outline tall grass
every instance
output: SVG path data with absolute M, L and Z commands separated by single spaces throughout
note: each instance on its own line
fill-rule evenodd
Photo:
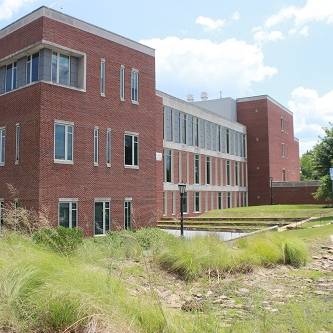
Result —
M 271 266 L 281 264 L 291 265 L 295 267 L 300 267 L 306 263 L 308 255 L 304 243 L 296 239 L 289 238 L 285 240 L 277 234 L 273 235 L 263 234 L 259 236 L 244 239 L 228 244 L 224 243 L 213 237 L 200 237 L 187 240 L 175 239 L 169 242 L 157 255 L 157 260 L 163 268 L 178 275 L 185 280 L 192 280 L 201 275 L 213 272 L 218 274 L 250 271 L 256 266 Z

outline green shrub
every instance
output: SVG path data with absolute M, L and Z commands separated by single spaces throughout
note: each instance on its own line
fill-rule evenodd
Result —
M 67 228 L 61 226 L 52 229 L 48 228 L 45 228 L 38 231 L 33 234 L 33 238 L 34 242 L 48 247 L 55 251 L 60 253 L 66 255 L 73 253 L 83 241 L 83 230 L 76 228 Z
M 161 246 L 167 242 L 175 238 L 174 236 L 160 229 L 156 228 L 142 228 L 144 229 L 140 229 L 134 233 L 134 235 L 137 240 L 139 244 L 144 250 L 155 249 L 159 248 Z

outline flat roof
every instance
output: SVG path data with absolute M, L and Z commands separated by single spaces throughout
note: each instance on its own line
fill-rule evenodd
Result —
M 266 99 L 273 103 L 274 104 L 281 108 L 288 113 L 292 115 L 294 113 L 291 111 L 273 98 L 268 95 L 258 95 L 260 96 L 256 96 L 239 98 L 236 99 L 236 102 L 244 102 L 261 100 Z
M 43 6 L 22 17 L 0 30 L 0 39 L 8 35 L 34 21 L 42 17 L 46 17 L 81 30 L 95 35 L 106 39 L 119 44 L 133 49 L 154 57 L 155 55 L 155 51 L 154 49 L 135 41 L 89 23 L 45 6 Z

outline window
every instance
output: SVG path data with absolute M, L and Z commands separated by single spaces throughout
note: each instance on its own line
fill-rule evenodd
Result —
M 125 166 L 132 167 L 138 167 L 138 137 L 137 135 L 129 134 L 125 134 Z
M 2 199 L 0 199 L 0 230 L 1 232 L 1 228 L 4 222 L 4 200 Z
M 185 192 L 183 195 L 182 205 L 183 209 L 183 213 L 188 213 L 188 192 Z
M 16 124 L 16 128 L 15 141 L 15 164 L 17 164 L 19 163 L 20 155 L 20 124 Z
M 211 184 L 211 161 L 210 157 L 207 156 L 206 159 L 206 184 Z
M 70 85 L 70 56 L 55 52 L 52 52 L 51 71 L 51 81 L 58 84 L 65 85 Z
M 107 129 L 106 138 L 106 163 L 109 168 L 111 165 L 111 129 L 109 128 Z
M 223 206 L 222 205 L 222 192 L 218 192 L 218 209 L 221 210 Z
M 4 128 L 0 128 L 0 166 L 4 166 L 5 164 L 5 145 L 6 129 Z
M 180 123 L 181 139 L 181 143 L 186 144 L 186 122 L 187 124 L 186 114 L 182 113 L 180 113 L 180 119 L 181 125 Z
M 194 154 L 194 180 L 195 184 L 200 184 L 200 155 L 196 154 L 195 156 Z
M 232 206 L 232 196 L 231 192 L 227 192 L 227 208 L 231 208 Z
M 234 166 L 235 170 L 235 185 L 238 186 L 239 184 L 239 166 L 238 162 L 235 162 Z
M 100 92 L 101 96 L 105 96 L 105 59 L 101 59 L 100 66 Z
M 169 149 L 165 149 L 164 152 L 164 181 L 168 183 L 171 183 L 172 181 L 172 151 Z
M 172 215 L 175 215 L 176 213 L 176 200 L 177 192 L 172 192 Z
M 59 210 L 58 214 L 59 218 L 59 225 L 68 228 L 73 228 L 77 227 L 77 202 L 75 201 L 68 201 L 60 200 L 59 205 Z
M 282 116 L 280 120 L 281 131 L 285 131 L 285 120 Z
M 281 157 L 284 158 L 286 157 L 286 147 L 284 143 L 282 143 L 281 146 Z
M 97 166 L 98 166 L 99 160 L 99 129 L 100 128 L 96 127 L 94 129 L 94 165 Z
M 282 171 L 282 181 L 286 181 L 287 177 L 286 176 L 286 171 L 284 168 Z
M 193 119 L 193 136 L 194 146 L 198 147 L 199 145 L 199 119 L 195 117 Z
M 54 129 L 54 158 L 55 162 L 60 163 L 73 163 L 73 134 L 74 128 L 73 124 L 55 122 Z
M 123 101 L 125 100 L 125 67 L 126 66 L 122 65 L 120 67 L 120 100 Z
M 39 53 L 36 53 L 31 56 L 30 54 L 27 59 L 26 72 L 26 80 L 27 84 L 31 83 L 32 82 L 38 81 L 39 75 Z
M 131 98 L 132 102 L 137 103 L 138 103 L 139 99 L 138 92 L 139 94 L 139 74 L 138 70 L 132 69 L 131 74 Z
M 230 166 L 230 162 L 228 159 L 226 162 L 226 176 L 227 184 L 225 185 L 231 185 L 231 181 Z
M 5 91 L 8 92 L 14 89 L 16 89 L 16 84 L 17 70 L 17 66 L 16 62 L 6 66 L 5 86 Z
M 124 226 L 126 230 L 131 229 L 132 227 L 132 199 L 130 198 L 126 199 L 125 198 L 124 205 Z
M 95 210 L 94 215 L 95 223 L 95 227 L 94 231 L 95 235 L 103 235 L 107 233 L 109 231 L 110 227 L 110 201 L 96 200 L 95 203 Z
M 194 212 L 200 212 L 200 192 L 195 192 L 194 195 Z
M 163 214 L 164 216 L 167 215 L 167 192 L 163 192 Z
M 229 129 L 226 129 L 226 153 L 229 154 L 230 152 L 230 138 Z
M 164 107 L 164 140 L 168 141 L 172 141 L 173 139 L 173 122 L 172 113 L 172 109 L 168 107 Z

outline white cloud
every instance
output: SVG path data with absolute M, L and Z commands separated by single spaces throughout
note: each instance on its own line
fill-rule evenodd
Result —
M 14 14 L 16 12 L 24 6 L 25 4 L 34 2 L 36 0 L 2 0 L 0 3 L 0 20 L 6 19 L 10 19 Z
M 237 11 L 236 11 L 232 14 L 231 18 L 232 20 L 237 21 L 240 19 L 240 13 Z
M 195 22 L 200 25 L 206 30 L 212 31 L 215 30 L 219 30 L 223 28 L 225 26 L 226 22 L 225 20 L 219 19 L 211 19 L 213 18 L 202 16 L 198 16 Z
M 294 113 L 295 134 L 300 138 L 301 152 L 304 152 L 308 149 L 312 148 L 317 141 L 318 137 L 323 134 L 322 126 L 323 127 L 327 126 L 329 122 L 333 122 L 333 111 L 332 107 L 333 103 L 333 90 L 321 96 L 320 96 L 316 90 L 302 87 L 299 87 L 293 90 L 288 106 Z
M 186 88 L 188 92 L 199 92 L 204 90 L 214 94 L 225 87 L 230 95 L 231 91 L 236 94 L 247 93 L 254 82 L 262 81 L 271 77 L 277 73 L 277 69 L 264 64 L 264 56 L 262 50 L 258 46 L 242 41 L 234 39 L 229 39 L 219 43 L 206 39 L 194 39 L 188 38 L 184 39 L 177 37 L 169 37 L 162 39 L 158 39 L 142 40 L 141 42 L 156 49 L 157 76 L 159 85 L 162 89 L 167 89 L 178 94 L 180 90 Z
M 260 44 L 267 41 L 271 41 L 273 42 L 275 41 L 284 39 L 284 36 L 282 32 L 277 30 L 271 31 L 266 31 L 261 27 L 257 27 L 253 29 L 254 36 L 253 36 L 255 41 Z
M 333 0 L 307 0 L 303 6 L 289 6 L 284 8 L 280 10 L 277 14 L 273 15 L 266 20 L 265 25 L 267 28 L 271 28 L 288 21 L 291 21 L 294 27 L 299 28 L 307 24 L 312 22 L 316 22 L 333 23 Z M 302 28 L 298 31 L 302 32 Z

